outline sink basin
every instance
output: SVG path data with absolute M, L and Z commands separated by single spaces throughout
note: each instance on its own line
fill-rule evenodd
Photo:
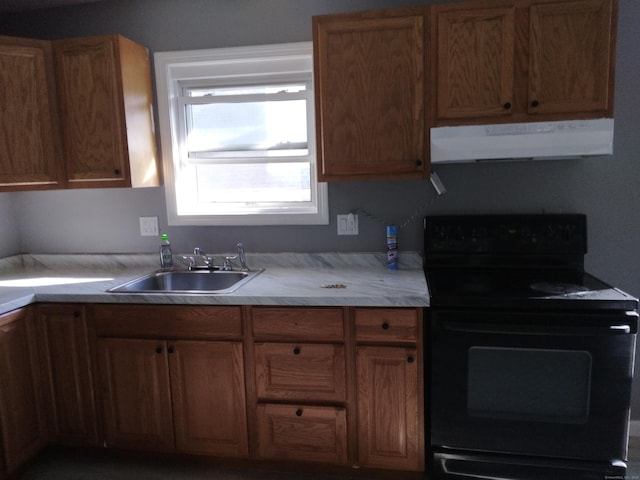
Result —
M 157 271 L 132 280 L 107 290 L 112 293 L 170 293 L 193 294 L 217 294 L 230 293 L 241 287 L 263 271 L 263 269 L 248 271 L 223 271 L 219 270 L 211 271 L 204 270 L 186 271 Z

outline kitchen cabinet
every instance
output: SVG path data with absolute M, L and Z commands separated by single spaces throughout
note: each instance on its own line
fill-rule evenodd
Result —
M 92 315 L 98 340 L 99 374 L 102 387 L 106 445 L 128 448 L 206 454 L 228 457 L 248 457 L 248 445 L 242 337 L 241 307 L 133 306 L 103 306 L 93 307 Z
M 36 306 L 37 328 L 42 367 L 44 371 L 43 388 L 47 402 L 47 416 L 49 420 L 50 440 L 56 443 L 79 445 L 99 445 L 99 437 L 94 388 L 93 359 L 90 353 L 89 337 L 84 306 L 71 304 L 41 304 Z
M 421 309 L 367 308 L 358 308 L 354 311 L 358 396 L 358 456 L 361 465 L 371 467 L 420 471 L 424 469 L 424 428 L 422 338 Z
M 119 35 L 102 36 L 57 40 L 53 42 L 53 46 L 67 176 L 69 188 L 132 187 L 159 185 L 159 179 L 152 107 L 153 100 L 149 54 L 146 48 Z
M 337 464 L 346 464 L 349 457 L 347 420 L 348 400 L 346 384 L 345 314 L 342 308 L 253 307 L 251 311 L 255 358 L 257 453 L 258 457 L 285 460 L 313 461 Z
M 426 136 L 428 105 L 425 77 L 428 71 L 426 30 L 428 19 L 428 7 L 393 9 L 313 17 L 314 64 L 318 173 L 319 181 L 418 178 L 428 177 L 429 166 Z
M 461 2 L 432 5 L 431 30 L 432 55 L 434 62 L 432 73 L 433 121 L 436 126 L 472 123 L 518 122 L 586 118 L 612 117 L 615 56 L 615 0 L 576 0 L 570 1 L 538 0 L 493 0 L 484 2 Z
M 61 141 L 58 125 L 58 112 L 54 77 L 53 56 L 50 42 L 40 40 L 0 36 L 0 119 L 0 191 L 52 189 L 64 187 L 64 176 Z
M 0 431 L 3 456 L 0 462 L 5 472 L 10 473 L 36 454 L 47 442 L 47 431 L 40 384 L 40 369 L 34 325 L 33 311 L 29 308 L 23 308 L 0 316 Z

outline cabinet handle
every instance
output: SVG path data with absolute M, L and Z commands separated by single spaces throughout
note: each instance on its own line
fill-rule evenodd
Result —
M 510 102 L 506 102 L 503 106 L 504 109 L 507 110 L 511 109 L 512 106 Z
M 415 163 L 418 167 L 422 166 L 423 162 L 421 159 L 417 159 Z
M 407 361 L 408 363 L 412 363 L 414 362 L 414 358 L 413 356 L 409 356 L 408 358 L 407 356 Z
M 120 169 L 115 169 L 114 172 L 115 175 L 119 176 L 121 173 Z
M 389 328 L 389 324 L 386 322 L 385 321 L 382 325 L 382 329 L 384 330 L 388 330 Z
M 167 350 L 169 354 L 173 354 L 174 352 L 174 348 L 173 346 L 169 346 Z
M 73 317 L 78 318 L 79 318 L 81 314 L 80 313 L 79 311 L 74 311 L 73 313 Z
M 155 351 L 156 351 L 157 354 L 161 354 L 163 349 L 162 348 L 161 346 L 157 346 Z
M 303 412 L 303 409 L 299 408 L 298 408 L 295 413 L 295 415 L 299 417 L 302 416 Z
M 295 347 L 293 350 L 294 355 L 299 355 L 301 351 L 299 347 Z
M 535 107 L 539 106 L 539 102 L 538 100 L 534 100 L 532 101 L 531 102 L 531 107 L 532 107 L 536 108 Z

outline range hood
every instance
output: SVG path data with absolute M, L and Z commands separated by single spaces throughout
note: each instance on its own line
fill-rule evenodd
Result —
M 526 159 L 557 159 L 599 155 L 609 155 L 613 153 L 613 139 L 614 121 L 610 118 L 592 120 L 580 120 L 464 126 L 431 128 L 431 164 L 495 160 Z

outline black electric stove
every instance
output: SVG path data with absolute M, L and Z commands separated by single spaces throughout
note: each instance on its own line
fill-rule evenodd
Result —
M 584 271 L 584 257 L 587 251 L 587 229 L 585 215 L 506 215 L 432 216 L 425 218 L 425 272 L 430 292 L 430 306 L 426 314 L 429 328 L 425 328 L 427 407 L 431 413 L 427 432 L 431 478 L 453 480 L 476 478 L 511 480 L 601 480 L 605 478 L 625 478 L 631 390 L 638 323 L 638 300 Z

